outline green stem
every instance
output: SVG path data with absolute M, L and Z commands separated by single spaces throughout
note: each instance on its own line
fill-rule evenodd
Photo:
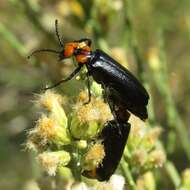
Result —
M 55 38 L 54 35 L 45 29 L 39 20 L 40 14 L 39 16 L 39 12 L 37 15 L 37 13 L 28 1 L 29 0 L 24 0 L 22 1 L 23 9 L 23 10 L 25 14 L 33 25 L 36 30 L 36 28 L 44 34 L 42 35 L 46 35 L 49 40 L 53 42 L 55 42 Z
M 71 171 L 75 180 L 76 181 L 81 182 L 81 166 L 79 165 L 80 161 L 80 159 L 79 155 L 78 150 L 75 146 L 74 144 L 71 151 L 72 152 L 71 157 L 72 157 L 71 159 L 71 163 L 69 164 L 70 166 Z
M 139 51 L 138 44 L 135 32 L 133 27 L 132 18 L 131 20 L 132 14 L 130 14 L 131 6 L 131 1 L 129 0 L 123 0 L 124 8 L 124 12 L 125 28 L 127 39 L 127 43 L 129 47 L 133 52 L 136 61 L 137 67 L 137 74 L 140 78 L 143 83 L 145 80 L 144 65 L 144 61 L 141 56 Z
M 160 68 L 158 72 L 154 73 L 156 84 L 161 94 L 164 98 L 165 102 L 168 125 L 171 129 L 171 133 L 175 132 L 172 130 L 175 129 L 176 129 L 179 135 L 181 142 L 181 143 L 186 154 L 188 159 L 190 160 L 190 152 L 189 145 L 190 143 L 188 133 L 186 132 L 186 128 L 178 112 L 176 107 L 171 93 L 171 89 L 169 84 L 168 73 L 167 65 L 166 60 L 164 48 L 163 32 L 159 33 L 159 42 L 160 56 L 159 54 L 161 68 Z M 172 137 L 174 136 L 171 134 L 168 136 L 173 138 L 169 138 L 168 147 L 174 147 L 176 137 Z M 169 149 L 167 150 L 171 152 Z
M 9 43 L 21 56 L 26 57 L 27 53 L 27 52 L 24 46 L 23 45 L 17 38 L 4 24 L 0 23 L 0 33 L 4 39 L 8 41 Z
M 147 84 L 149 83 L 145 84 L 145 86 L 147 90 L 150 94 L 151 97 L 148 104 L 148 122 L 150 125 L 150 127 L 156 125 L 157 124 L 155 116 L 154 107 L 153 102 L 154 104 L 154 98 L 155 97 L 151 96 L 151 89 L 149 84 Z
M 176 189 L 177 188 L 178 188 L 181 182 L 181 180 L 177 170 L 173 163 L 171 161 L 167 161 L 164 166 L 166 171 L 167 171 L 168 174 Z
M 120 163 L 121 171 L 123 172 L 123 176 L 127 179 L 126 180 L 129 184 L 131 188 L 131 190 L 136 190 L 137 188 L 135 182 L 129 168 L 129 165 L 128 164 L 123 158 Z
M 185 18 L 187 23 L 187 30 L 189 41 L 190 39 L 190 16 L 188 14 Z

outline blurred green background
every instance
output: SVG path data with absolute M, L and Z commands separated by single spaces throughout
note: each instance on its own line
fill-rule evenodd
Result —
M 190 72 L 190 0 L 146 0 L 142 1 L 134 0 L 40 0 L 0 0 L 0 189 L 5 190 L 29 189 L 32 180 L 38 177 L 32 155 L 24 151 L 24 144 L 26 137 L 26 131 L 35 125 L 35 121 L 38 115 L 33 105 L 33 101 L 36 93 L 40 93 L 45 84 L 50 84 L 69 74 L 75 66 L 69 62 L 59 63 L 56 55 L 48 54 L 40 54 L 27 61 L 27 56 L 32 50 L 45 47 L 56 49 L 60 49 L 54 33 L 54 20 L 59 19 L 60 32 L 63 36 L 64 41 L 75 40 L 86 37 L 93 38 L 93 47 L 102 49 L 111 55 L 121 63 L 126 65 L 146 86 L 151 95 L 151 101 L 149 105 L 149 121 L 151 125 L 160 125 L 163 129 L 161 141 L 166 149 L 168 159 L 172 164 L 176 176 L 172 177 L 168 174 L 165 167 L 159 171 L 160 175 L 156 189 L 175 189 L 179 185 L 181 172 L 190 166 Z M 60 92 L 72 98 L 78 93 L 82 85 L 74 80 L 58 88 Z

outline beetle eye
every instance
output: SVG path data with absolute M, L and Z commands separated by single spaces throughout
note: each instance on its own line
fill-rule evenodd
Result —
M 74 55 L 79 55 L 80 54 L 82 49 L 80 48 L 78 48 L 74 50 Z

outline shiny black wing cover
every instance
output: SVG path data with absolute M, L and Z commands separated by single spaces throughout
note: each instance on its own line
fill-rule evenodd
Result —
M 114 92 L 114 95 L 116 99 L 125 105 L 126 109 L 130 111 L 134 114 L 143 120 L 148 118 L 146 107 L 148 103 L 149 96 L 146 90 L 134 75 L 124 67 L 108 55 L 102 51 L 100 50 L 96 50 L 93 55 L 92 58 L 87 66 L 89 73 L 91 74 L 95 81 L 101 84 L 103 88 L 108 88 L 112 92 Z

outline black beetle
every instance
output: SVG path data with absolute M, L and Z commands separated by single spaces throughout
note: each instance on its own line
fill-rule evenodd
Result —
M 99 137 L 101 140 L 102 138 L 102 143 L 104 146 L 105 156 L 102 162 L 98 167 L 91 171 L 84 171 L 82 174 L 86 177 L 90 178 L 97 179 L 100 181 L 103 181 L 108 180 L 115 171 L 121 159 L 128 137 L 130 130 L 131 125 L 127 122 L 123 122 L 118 123 L 118 121 L 112 120 L 107 123 L 104 127 Z
M 57 19 L 55 22 L 56 34 L 58 38 L 61 49 L 60 51 L 49 49 L 42 49 L 31 52 L 33 53 L 29 57 L 35 53 L 45 51 L 55 53 L 59 55 L 60 60 L 61 60 L 75 56 L 78 66 L 67 78 L 60 81 L 54 85 L 45 89 L 50 89 L 55 87 L 73 78 L 80 70 L 84 65 L 87 67 L 88 72 L 87 74 L 89 99 L 87 103 L 89 103 L 91 98 L 89 76 L 92 76 L 94 80 L 102 85 L 103 89 L 113 96 L 114 102 L 120 102 L 125 109 L 129 111 L 141 119 L 144 120 L 148 118 L 147 110 L 146 107 L 148 103 L 149 96 L 147 92 L 140 82 L 136 78 L 133 74 L 104 52 L 98 49 L 94 51 L 91 50 L 91 40 L 86 38 L 80 40 L 74 41 L 64 44 L 61 40 L 58 31 L 57 23 Z
M 121 159 L 130 131 L 131 125 L 128 121 L 130 115 L 125 109 L 122 105 L 116 103 L 113 111 L 116 119 L 110 121 L 106 123 L 99 136 L 98 139 L 102 140 L 102 144 L 104 145 L 105 156 L 103 159 L 102 163 L 97 166 L 97 167 L 90 171 L 85 171 L 81 174 L 89 178 L 98 179 L 99 181 L 103 181 L 108 180 L 115 171 Z M 113 100 L 111 96 L 109 96 L 109 103 L 112 103 Z

